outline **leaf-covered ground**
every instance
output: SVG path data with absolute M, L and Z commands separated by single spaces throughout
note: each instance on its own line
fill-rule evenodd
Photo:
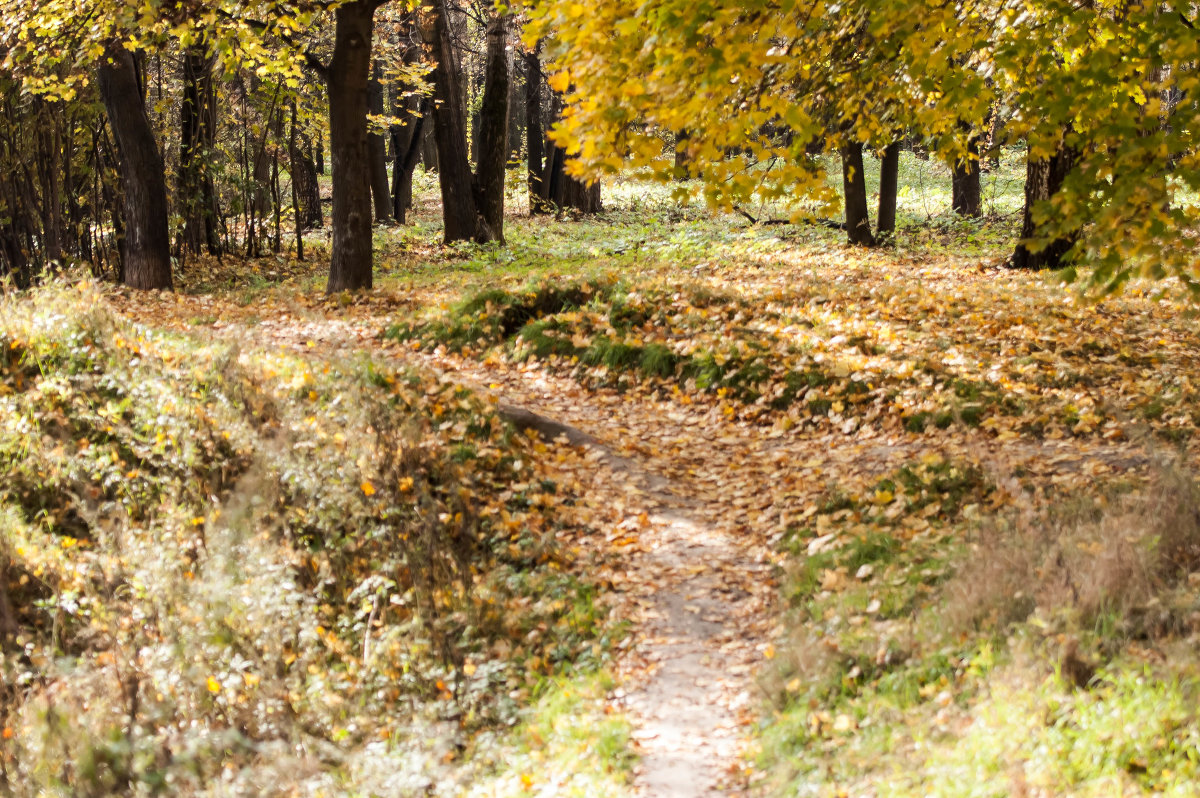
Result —
M 449 794 L 1092 795 L 1193 794 L 1200 760 L 1196 659 L 1200 630 L 1200 502 L 1194 480 L 1200 365 L 1193 312 L 1160 284 L 1093 304 L 1041 276 L 1000 269 L 1014 219 L 929 217 L 924 165 L 908 160 L 898 246 L 869 253 L 841 246 L 833 230 L 751 225 L 673 205 L 640 186 L 619 186 L 598 220 L 510 219 L 508 248 L 439 247 L 432 207 L 419 206 L 414 227 L 380 232 L 382 287 L 364 296 L 319 298 L 320 269 L 286 261 L 192 266 L 182 296 L 138 296 L 71 288 L 13 300 L 5 315 L 6 577 L 23 648 L 6 653 L 4 778 L 64 791 L 84 777 L 113 790 L 169 776 L 189 792 L 234 792 L 271 778 L 303 792 L 403 793 L 402 778 L 428 778 Z M 93 734 L 69 734 L 54 720 L 75 713 Z M 543 441 L 528 426 L 581 443 Z M 1011 190 L 991 206 L 1009 212 Z

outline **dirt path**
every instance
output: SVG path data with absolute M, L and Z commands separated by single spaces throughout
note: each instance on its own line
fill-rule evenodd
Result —
M 551 435 L 561 431 L 590 447 L 594 464 L 587 493 L 610 504 L 611 537 L 629 553 L 622 570 L 611 575 L 619 597 L 617 613 L 633 623 L 634 644 L 618 665 L 624 686 L 611 700 L 633 720 L 641 757 L 636 784 L 638 795 L 660 798 L 745 794 L 747 787 L 744 727 L 752 721 L 761 698 L 753 678 L 768 649 L 768 608 L 774 594 L 770 563 L 760 539 L 715 501 L 713 491 L 685 477 L 666 474 L 644 447 L 650 429 L 686 437 L 686 431 L 663 417 L 663 407 L 628 397 L 598 405 L 571 380 L 496 370 L 460 359 L 418 354 L 410 356 L 429 367 L 492 391 L 509 407 L 536 408 L 537 416 L 517 419 L 525 426 L 541 426 Z
M 616 616 L 632 623 L 632 641 L 616 666 L 623 686 L 610 696 L 611 704 L 631 718 L 641 759 L 636 771 L 635 792 L 647 798 L 690 798 L 747 795 L 746 726 L 754 720 L 762 698 L 753 678 L 769 650 L 768 608 L 775 595 L 770 558 L 762 534 L 727 500 L 738 492 L 738 481 L 753 476 L 730 474 L 713 484 L 711 470 L 677 469 L 681 464 L 700 462 L 713 442 L 696 433 L 706 428 L 703 411 L 667 418 L 665 406 L 652 401 L 587 392 L 572 380 L 513 369 L 499 369 L 473 361 L 388 347 L 388 354 L 493 396 L 506 415 L 552 436 L 560 433 L 587 450 L 581 461 L 588 466 L 564 476 L 577 482 L 606 541 L 623 554 L 619 565 L 603 576 L 615 597 Z M 267 345 L 336 357 L 379 346 L 370 325 L 325 321 L 307 322 L 279 319 L 256 325 L 248 334 Z M 677 446 L 693 448 L 685 457 Z
M 376 338 L 385 320 L 301 319 L 278 317 L 247 328 L 233 323 L 225 329 L 265 344 L 343 361 L 365 351 L 434 371 L 491 396 L 510 419 L 584 448 L 584 457 L 573 457 L 562 477 L 584 501 L 588 520 L 620 555 L 604 574 L 617 616 L 632 623 L 632 641 L 616 665 L 623 684 L 609 700 L 632 719 L 641 756 L 635 783 L 637 794 L 651 798 L 748 795 L 752 778 L 745 756 L 749 724 L 755 720 L 765 698 L 759 677 L 767 672 L 777 629 L 771 629 L 777 540 L 786 528 L 806 518 L 830 483 L 843 484 L 853 476 L 879 474 L 919 455 L 930 444 L 910 436 L 890 438 L 859 432 L 796 435 L 788 430 L 741 423 L 718 402 L 693 402 L 687 397 L 585 389 L 572 379 L 551 375 L 538 367 L 431 354 Z M 1080 457 L 1069 442 L 1039 444 L 1036 451 L 1022 452 L 979 434 L 972 433 L 939 447 L 945 454 L 1000 464 L 996 470 L 1004 474 L 1015 462 L 1053 479 L 1066 473 L 1107 469 L 1114 460 L 1134 456 L 1122 447 L 1111 447 L 1096 461 Z

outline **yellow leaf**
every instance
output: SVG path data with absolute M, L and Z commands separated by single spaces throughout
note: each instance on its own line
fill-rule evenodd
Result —
M 368 481 L 363 481 L 360 487 L 364 495 L 371 496 L 375 494 L 375 489 L 372 484 Z
M 548 77 L 548 82 L 551 88 L 558 92 L 565 92 L 569 89 L 571 81 L 569 73 L 563 72 L 558 72 Z
M 409 492 L 413 487 L 414 481 L 412 477 L 405 477 L 399 480 L 399 489 L 403 492 Z
M 206 685 L 209 692 L 215 694 L 220 693 L 221 689 L 221 685 L 213 676 L 208 677 Z

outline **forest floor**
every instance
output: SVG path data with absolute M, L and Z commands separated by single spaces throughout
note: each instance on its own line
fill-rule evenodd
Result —
M 422 446 L 470 465 L 494 448 L 537 475 L 474 485 L 481 506 L 495 501 L 515 557 L 564 577 L 506 575 L 508 624 L 436 680 L 430 726 L 392 729 L 384 764 L 366 765 L 380 749 L 361 735 L 329 736 L 338 773 L 334 789 L 377 794 L 381 769 L 426 769 L 435 783 L 408 787 L 476 795 L 1193 795 L 1199 774 L 1200 496 L 1196 484 L 1200 346 L 1191 307 L 1164 286 L 1134 286 L 1123 296 L 1092 304 L 1045 277 L 1002 269 L 1013 222 L 1004 192 L 981 223 L 924 215 L 930 196 L 909 187 L 897 245 L 876 251 L 846 249 L 829 230 L 749 224 L 678 206 L 634 186 L 618 187 L 601 217 L 584 220 L 513 217 L 507 248 L 438 245 L 434 209 L 418 206 L 413 226 L 379 231 L 379 287 L 361 296 L 321 296 L 320 256 L 310 266 L 287 259 L 194 264 L 177 295 L 134 295 L 106 288 L 103 301 L 142 327 L 287 363 L 281 402 L 313 403 L 296 416 L 339 418 L 352 393 L 323 384 L 321 373 L 361 372 L 434 419 Z M 469 686 L 494 666 L 516 709 L 490 723 L 470 723 L 450 676 Z M 507 421 L 517 438 L 466 439 L 446 409 L 458 401 Z M 387 481 L 364 452 L 351 488 L 371 498 Z

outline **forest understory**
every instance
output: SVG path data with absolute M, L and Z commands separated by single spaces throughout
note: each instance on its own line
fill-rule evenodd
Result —
M 442 245 L 432 179 L 419 174 L 411 225 L 375 228 L 376 288 L 324 296 L 329 242 L 311 233 L 308 258 L 193 259 L 176 275 L 177 292 L 132 292 L 68 274 L 49 286 L 5 297 L 0 313 L 0 628 L 0 794 L 806 796 L 1196 795 L 1200 776 L 1200 493 L 1196 486 L 1200 361 L 1194 310 L 1169 279 L 1090 301 L 1041 273 L 1004 269 L 1020 210 L 1018 166 L 988 177 L 982 220 L 931 213 L 948 204 L 925 188 L 925 166 L 906 155 L 899 230 L 890 247 L 847 248 L 840 232 L 816 226 L 763 225 L 678 204 L 640 183 L 606 186 L 605 211 L 589 218 L 530 216 L 510 207 L 506 245 Z

